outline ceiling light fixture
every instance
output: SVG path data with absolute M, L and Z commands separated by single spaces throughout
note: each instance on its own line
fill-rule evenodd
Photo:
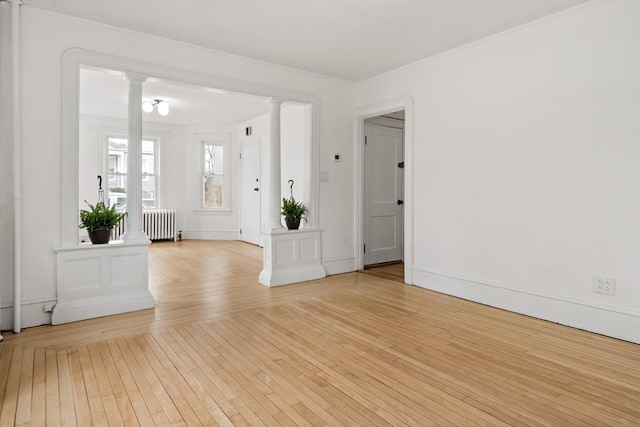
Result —
M 170 107 L 168 103 L 162 100 L 158 99 L 154 99 L 153 103 L 151 102 L 144 102 L 142 105 L 142 110 L 147 113 L 151 113 L 156 105 L 157 109 L 159 115 L 164 116 L 168 115 Z

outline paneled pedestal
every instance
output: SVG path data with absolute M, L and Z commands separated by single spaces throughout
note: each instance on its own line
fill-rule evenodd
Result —
M 264 258 L 263 269 L 259 276 L 259 283 L 271 287 L 327 277 L 321 262 L 322 251 L 321 246 L 321 230 L 314 229 L 289 230 L 285 229 L 273 229 L 263 234 L 264 240 L 263 254 Z
M 73 247 L 55 249 L 57 261 L 57 294 L 58 300 L 52 314 L 52 324 L 59 324 L 150 308 L 155 307 L 154 299 L 148 288 L 148 242 L 124 243 L 120 241 L 113 241 L 108 244 L 102 245 L 83 244 Z

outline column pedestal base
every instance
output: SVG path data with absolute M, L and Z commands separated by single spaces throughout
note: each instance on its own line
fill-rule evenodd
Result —
M 322 252 L 321 243 L 321 230 L 317 229 L 288 230 L 283 228 L 270 230 L 263 233 L 264 242 L 263 257 L 263 269 L 259 276 L 259 283 L 271 287 L 318 279 L 326 277 L 326 272 L 321 263 Z
M 86 244 L 65 248 L 56 248 L 57 276 L 57 302 L 52 314 L 52 324 L 54 325 L 144 309 L 153 308 L 155 304 L 148 287 L 148 241 L 136 244 L 112 241 L 108 244 L 90 245 Z

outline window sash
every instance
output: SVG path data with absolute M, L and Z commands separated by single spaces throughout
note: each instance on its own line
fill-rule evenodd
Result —
M 227 191 L 225 184 L 225 165 L 226 149 L 224 141 L 202 141 L 200 148 L 201 175 L 200 203 L 200 207 L 204 209 L 217 210 L 226 209 L 225 202 L 226 198 L 225 191 Z
M 128 152 L 128 141 L 126 137 L 111 136 L 107 136 L 106 151 L 106 161 L 107 177 L 106 196 L 110 204 L 120 205 L 122 210 L 126 210 L 126 191 L 127 173 L 126 169 Z M 158 142 L 157 138 L 143 140 L 143 152 L 141 160 L 142 175 L 141 180 L 143 194 L 142 197 L 143 208 L 159 208 L 159 195 L 158 188 L 159 184 L 158 173 Z M 120 191 L 112 191 L 115 189 Z

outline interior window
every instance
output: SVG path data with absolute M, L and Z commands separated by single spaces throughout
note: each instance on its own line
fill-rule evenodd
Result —
M 127 164 L 128 140 L 124 138 L 108 137 L 107 139 L 108 145 L 107 168 L 108 178 L 107 195 L 110 205 L 117 205 L 117 210 L 126 211 Z M 158 207 L 157 192 L 157 181 L 158 175 L 156 171 L 157 140 L 142 140 L 142 199 L 143 209 L 150 209 Z
M 224 208 L 224 141 L 203 141 L 202 144 L 202 201 L 202 207 L 209 209 L 219 209 Z

